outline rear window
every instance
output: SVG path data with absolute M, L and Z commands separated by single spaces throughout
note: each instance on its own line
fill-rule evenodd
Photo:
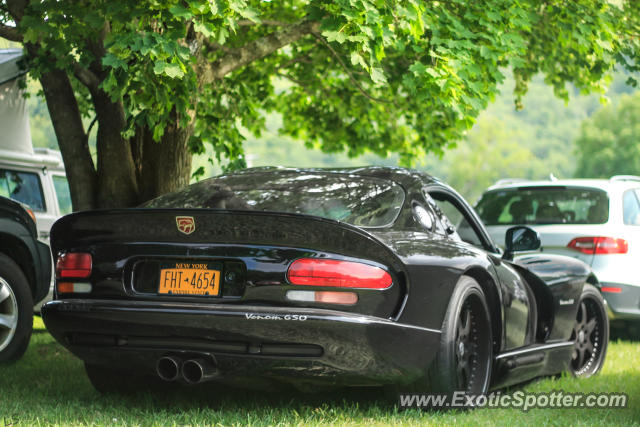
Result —
M 341 221 L 361 227 L 384 227 L 392 224 L 398 216 L 404 201 L 404 189 L 393 182 L 381 179 L 348 175 L 321 173 L 302 173 L 287 171 L 248 173 L 224 176 L 208 179 L 192 185 L 180 191 L 162 196 L 147 203 L 142 207 L 151 208 L 202 208 L 268 211 L 311 215 Z
M 486 225 L 544 224 L 602 224 L 608 222 L 609 212 L 609 200 L 606 192 L 598 189 L 558 187 L 522 187 L 518 188 L 495 190 L 484 194 L 476 207 L 477 212 Z

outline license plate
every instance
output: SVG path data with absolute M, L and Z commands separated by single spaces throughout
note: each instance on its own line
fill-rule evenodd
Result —
M 158 294 L 175 295 L 214 296 L 219 295 L 220 289 L 220 281 L 221 271 L 210 268 L 208 264 L 194 263 L 176 263 L 175 266 L 160 269 L 160 277 L 158 290 Z

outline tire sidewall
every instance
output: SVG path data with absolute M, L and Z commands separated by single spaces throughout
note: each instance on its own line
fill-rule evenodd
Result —
M 18 320 L 15 332 L 8 346 L 3 349 L 0 353 L 0 363 L 10 363 L 20 358 L 25 352 L 29 342 L 32 331 L 33 323 L 33 298 L 26 277 L 19 267 L 12 259 L 5 255 L 0 253 L 0 275 L 10 286 L 16 299 L 18 314 Z
M 479 284 L 472 278 L 468 276 L 461 276 L 451 296 L 441 331 L 440 349 L 430 370 L 429 380 L 432 384 L 431 389 L 438 392 L 453 393 L 458 388 L 455 379 L 451 374 L 456 370 L 455 344 L 458 319 L 465 302 L 470 296 L 478 297 L 488 323 L 489 344 L 489 354 L 487 366 L 488 373 L 485 386 L 480 394 L 486 394 L 490 385 L 493 354 L 493 340 L 490 319 L 491 319 L 485 295 Z
M 580 310 L 580 305 L 587 297 L 598 302 L 598 308 L 600 316 L 603 322 L 603 330 L 602 351 L 598 358 L 596 370 L 585 375 L 580 375 L 581 378 L 589 377 L 598 373 L 602 368 L 604 364 L 608 347 L 610 332 L 610 326 L 604 300 L 600 291 L 594 286 L 586 282 L 583 288 L 578 306 L 578 310 Z M 576 375 L 574 371 L 570 368 L 571 374 Z

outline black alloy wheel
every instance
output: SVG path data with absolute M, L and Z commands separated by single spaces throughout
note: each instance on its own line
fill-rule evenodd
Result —
M 439 392 L 450 393 L 458 391 L 476 395 L 487 393 L 490 385 L 493 351 L 491 322 L 488 308 L 483 290 L 475 280 L 467 276 L 463 276 L 457 284 L 452 295 L 443 324 L 440 347 L 436 359 L 432 365 L 427 379 L 430 390 Z
M 574 327 L 572 332 L 571 339 L 574 343 L 570 367 L 572 374 L 579 377 L 588 377 L 598 372 L 603 366 L 609 339 L 609 325 L 603 299 L 599 291 L 591 285 L 585 284 L 578 308 Z

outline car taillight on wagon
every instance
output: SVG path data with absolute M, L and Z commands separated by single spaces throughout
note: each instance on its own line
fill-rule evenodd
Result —
M 628 243 L 625 239 L 599 236 L 595 236 L 591 237 L 582 237 L 574 238 L 567 246 L 573 249 L 589 255 L 608 254 L 624 254 L 628 252 Z
M 392 279 L 390 274 L 382 268 L 358 262 L 309 258 L 302 258 L 293 262 L 289 267 L 287 275 L 290 283 L 294 285 L 300 285 L 326 287 L 354 288 L 365 289 L 388 289 L 392 284 Z
M 90 276 L 92 271 L 92 256 L 88 253 L 66 253 L 59 256 L 56 262 L 56 278 L 86 278 Z

